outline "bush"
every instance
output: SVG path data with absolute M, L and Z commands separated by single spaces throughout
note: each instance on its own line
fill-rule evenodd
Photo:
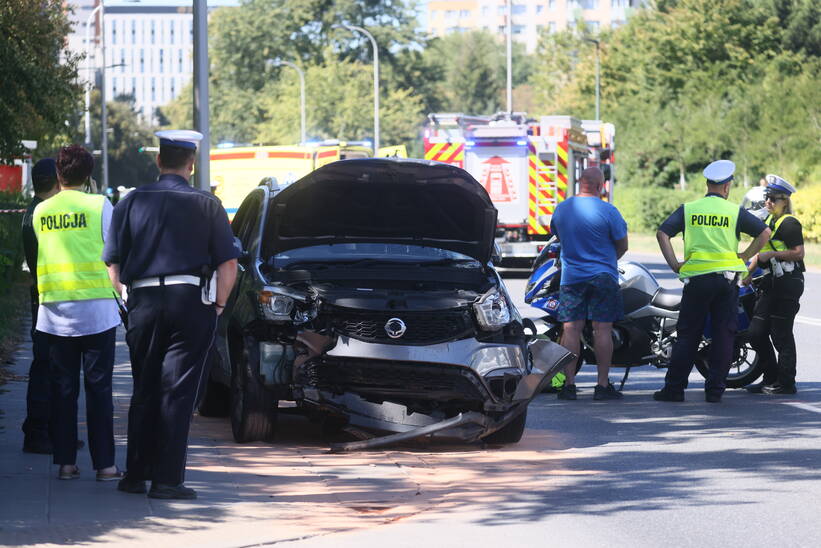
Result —
M 22 213 L 0 213 L 0 293 L 5 293 L 13 282 L 20 269 L 23 258 L 23 253 L 21 233 Z M 25 201 L 22 195 L 17 193 L 0 192 L 0 210 L 25 209 Z
M 804 187 L 801 187 L 792 200 L 795 214 L 802 223 L 803 233 L 804 240 L 808 242 L 817 242 L 821 241 L 821 183 Z

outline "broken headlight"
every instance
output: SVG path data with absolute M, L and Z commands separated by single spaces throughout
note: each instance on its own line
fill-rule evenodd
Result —
M 499 292 L 497 288 L 493 288 L 482 296 L 473 306 L 477 320 L 481 328 L 488 330 L 496 330 L 501 328 L 511 321 L 511 317 L 509 307 L 506 298 Z
M 259 293 L 258 300 L 263 317 L 267 320 L 277 322 L 291 322 L 297 324 L 306 323 L 316 317 L 316 309 L 314 304 L 307 295 L 286 288 L 265 286 Z

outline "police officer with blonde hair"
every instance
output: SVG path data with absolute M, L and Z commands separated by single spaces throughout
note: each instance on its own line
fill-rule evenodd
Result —
M 794 320 L 800 307 L 799 300 L 804 290 L 804 248 L 801 222 L 792 214 L 791 196 L 796 189 L 787 181 L 776 175 L 766 175 L 765 203 L 769 216 L 764 220 L 772 232 L 770 240 L 750 264 L 750 273 L 760 266 L 765 273 L 761 286 L 761 293 L 757 301 L 749 331 L 751 344 L 756 351 L 764 369 L 762 382 L 746 387 L 749 392 L 773 395 L 791 395 L 797 392 L 795 382 L 797 357 L 793 330 Z M 773 347 L 778 353 L 777 360 Z
M 711 319 L 712 341 L 709 352 L 709 373 L 705 383 L 705 398 L 707 402 L 719 403 L 725 388 L 737 328 L 738 282 L 741 273 L 747 273 L 745 262 L 754 256 L 768 240 L 770 231 L 759 218 L 727 200 L 735 168 L 733 161 L 719 160 L 708 165 L 703 172 L 707 185 L 707 194 L 701 199 L 681 205 L 658 229 L 657 238 L 662 253 L 667 263 L 685 284 L 677 324 L 677 337 L 663 388 L 653 394 L 654 399 L 660 401 L 683 402 L 689 375 L 693 367 L 708 315 Z M 671 243 L 671 238 L 681 232 L 684 237 L 684 261 L 679 262 Z M 754 237 L 753 242 L 741 253 L 737 252 L 741 232 Z

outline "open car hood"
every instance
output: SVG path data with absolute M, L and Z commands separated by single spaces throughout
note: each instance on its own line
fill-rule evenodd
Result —
M 344 160 L 325 165 L 294 183 L 274 196 L 268 211 L 262 249 L 263 256 L 267 257 L 292 249 L 324 244 L 361 242 L 413 244 L 441 248 L 460 253 L 486 263 L 490 260 L 493 247 L 497 212 L 484 188 L 467 171 L 448 165 L 429 161 L 380 158 Z

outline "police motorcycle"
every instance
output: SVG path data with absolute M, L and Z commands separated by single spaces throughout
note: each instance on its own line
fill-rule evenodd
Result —
M 626 368 L 619 389 L 623 388 L 632 367 L 647 365 L 663 368 L 668 366 L 677 335 L 676 328 L 681 298 L 679 292 L 662 288 L 653 274 L 641 263 L 630 261 L 619 261 L 618 266 L 620 292 L 624 302 L 624 319 L 613 323 L 613 353 L 612 366 Z M 529 326 L 538 333 L 542 333 L 555 342 L 560 340 L 562 326 L 557 317 L 561 268 L 559 257 L 561 245 L 555 237 L 547 242 L 535 262 L 525 290 L 525 302 L 543 312 L 544 316 Z M 756 282 L 749 286 L 740 286 L 739 294 L 738 334 L 726 383 L 728 388 L 741 388 L 755 381 L 764 372 L 756 353 L 749 344 L 747 333 L 756 299 Z M 706 378 L 708 371 L 708 358 L 711 339 L 711 327 L 708 319 L 695 365 L 700 374 Z M 581 355 L 576 367 L 578 372 L 583 361 L 595 363 L 592 326 L 588 320 L 582 334 Z

